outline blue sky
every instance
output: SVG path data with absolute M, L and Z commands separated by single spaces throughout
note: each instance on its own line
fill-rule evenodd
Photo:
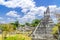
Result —
M 44 6 L 55 5 L 60 6 L 60 0 L 33 0 L 36 2 L 36 6 L 40 7 L 38 6 Z
M 49 5 L 51 12 L 53 12 L 52 18 L 54 18 L 55 23 L 56 21 L 55 15 L 54 17 L 53 14 L 54 16 L 54 12 L 55 10 L 59 11 L 60 9 L 59 10 L 60 4 L 60 0 L 0 0 L 0 23 L 5 23 L 14 22 L 16 19 L 19 20 L 20 23 L 30 22 L 34 19 L 37 18 L 41 19 L 43 15 L 44 12 Z M 52 8 L 53 8 L 53 9 L 52 10 Z

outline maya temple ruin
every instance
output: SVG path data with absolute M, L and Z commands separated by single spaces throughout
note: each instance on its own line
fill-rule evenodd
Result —
M 32 40 L 53 40 L 53 35 L 51 34 L 53 26 L 54 26 L 54 24 L 50 16 L 50 11 L 48 6 L 45 12 L 44 11 L 44 16 L 41 20 L 41 21 L 35 29 L 31 35 L 32 36 Z

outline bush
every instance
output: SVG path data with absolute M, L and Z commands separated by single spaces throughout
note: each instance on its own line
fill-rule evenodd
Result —
M 20 34 L 18 35 L 17 35 L 10 37 L 8 37 L 4 40 L 31 40 L 31 38 Z
M 19 38 L 15 36 L 16 37 L 9 37 L 6 39 L 4 40 L 26 40 L 23 38 Z

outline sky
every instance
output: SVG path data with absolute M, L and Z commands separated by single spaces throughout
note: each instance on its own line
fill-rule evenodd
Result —
M 37 19 L 41 19 L 43 16 L 45 10 L 46 12 L 46 8 L 49 7 L 50 8 L 51 16 L 51 17 L 56 24 L 57 21 L 55 15 L 55 13 L 60 13 L 60 0 L 0 0 L 0 23 L 8 23 L 13 22 L 17 20 L 18 20 L 20 24 L 21 23 L 30 22 L 30 24 L 32 20 Z

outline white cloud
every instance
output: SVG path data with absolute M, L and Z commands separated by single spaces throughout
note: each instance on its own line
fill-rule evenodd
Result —
M 31 22 L 34 18 L 35 20 L 35 16 L 29 15 L 25 15 L 25 16 L 21 18 L 16 18 L 18 19 L 20 23 Z
M 31 8 L 29 12 L 25 13 L 27 14 L 25 15 L 21 18 L 17 18 L 20 20 L 20 22 L 25 23 L 26 22 L 30 22 L 37 17 L 36 16 L 36 15 L 41 16 L 43 16 L 43 14 L 46 9 L 46 7 L 34 7 L 36 8 Z M 22 20 L 23 21 L 21 21 L 21 20 Z
M 8 1 L 0 0 L 0 5 L 5 5 L 6 7 L 13 8 L 19 7 L 22 8 L 22 12 L 26 12 L 32 8 L 36 7 L 35 6 L 35 2 L 32 0 L 10 0 Z
M 30 17 L 30 21 L 36 18 L 36 14 L 37 16 L 43 16 L 44 15 L 44 11 L 46 11 L 47 7 L 41 6 L 40 7 L 34 7 L 34 8 L 31 8 L 31 10 L 22 19 L 24 19 L 25 21 L 29 20 Z M 53 14 L 54 17 L 55 12 L 57 10 L 57 11 L 60 10 L 59 7 L 56 6 L 56 5 L 51 5 L 49 7 L 50 8 L 50 12 L 52 12 L 51 15 Z M 53 19 L 55 21 L 56 20 L 56 16 L 55 19 Z M 38 14 L 38 15 L 37 14 Z M 25 19 L 26 19 L 26 20 Z
M 13 18 L 8 18 L 6 19 L 10 22 L 14 22 L 17 21 Z
M 55 23 L 59 22 L 57 20 L 57 18 L 53 18 L 54 23 Z
M 56 8 L 58 6 L 54 5 L 49 5 L 49 8 Z
M 0 21 L 0 23 L 6 24 L 5 23 L 7 22 L 3 21 Z
M 3 4 L 4 2 L 4 0 L 0 0 L 0 4 Z
M 13 17 L 17 17 L 17 19 L 21 22 L 23 23 L 29 21 L 27 22 L 31 22 L 34 18 L 35 20 L 37 14 L 37 16 L 43 16 L 44 12 L 44 10 L 45 12 L 47 7 L 44 6 L 36 7 L 35 2 L 32 0 L 10 0 L 5 2 L 4 0 L 0 0 L 0 5 L 5 5 L 6 7 L 13 8 L 19 7 L 22 8 L 21 13 L 22 11 L 25 15 L 23 17 L 19 17 L 21 16 L 16 13 L 18 12 L 12 11 L 8 12 L 6 15 Z M 49 5 L 50 11 L 52 13 L 53 13 L 57 10 L 58 12 L 60 9 L 60 8 L 59 8 L 55 5 Z M 23 21 L 21 21 L 21 20 L 22 20 Z
M 49 6 L 51 14 L 54 15 L 56 13 L 60 13 L 60 7 L 57 7 L 57 5 L 51 5 Z
M 4 18 L 0 17 L 0 20 Z
M 22 21 L 28 21 L 30 18 L 30 21 L 35 18 L 34 13 L 30 12 L 27 13 L 28 10 L 30 10 L 35 7 L 35 2 L 32 0 L 12 0 L 5 2 L 6 1 L 2 2 L 1 6 L 2 5 L 5 5 L 6 7 L 13 8 L 19 7 L 22 8 L 22 12 L 25 13 L 26 13 L 26 15 L 20 19 L 24 20 Z M 6 14 L 7 15 L 12 17 L 16 17 L 20 15 L 15 14 L 17 13 L 13 11 L 11 11 Z M 19 18 L 21 17 L 17 17 Z M 30 13 L 31 13 L 31 14 L 30 15 Z M 33 15 L 32 16 L 32 14 L 33 14 Z
M 37 16 L 43 16 L 44 15 L 44 11 L 46 11 L 46 7 L 43 6 L 40 6 L 40 7 L 35 7 L 27 10 L 31 10 L 29 12 L 26 12 L 26 9 L 22 10 L 25 11 L 24 13 L 25 13 L 26 15 L 24 15 L 23 17 L 17 17 L 17 18 L 20 21 L 20 23 L 31 22 L 32 20 L 35 19 Z M 49 6 L 50 7 L 50 12 L 51 10 L 54 11 L 54 10 L 52 10 L 53 9 L 58 7 L 54 7 L 54 5 L 53 6 Z M 51 8 L 53 8 L 51 9 Z M 36 16 L 36 15 L 38 15 Z M 21 20 L 22 20 L 22 21 Z
M 0 17 L 0 23 L 4 23 L 2 24 L 6 23 L 3 17 Z
M 7 6 L 8 7 L 14 8 L 17 7 L 26 8 L 30 8 L 36 6 L 34 4 L 36 3 L 32 0 L 10 0 L 6 2 L 7 1 L 1 0 L 0 0 L 0 4 L 3 5 Z
M 6 14 L 7 16 L 16 17 L 20 17 L 20 15 L 18 15 L 16 11 L 11 11 Z
M 20 11 L 23 12 L 25 15 L 27 13 L 29 9 L 24 9 Z
M 50 11 L 51 12 L 55 12 L 55 11 L 57 7 L 56 5 L 49 5 Z

